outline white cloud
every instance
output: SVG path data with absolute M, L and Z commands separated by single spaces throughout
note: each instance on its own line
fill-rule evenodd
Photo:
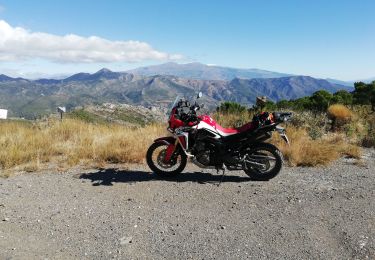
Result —
M 61 36 L 39 32 L 32 32 L 20 27 L 13 27 L 3 20 L 0 20 L 0 61 L 15 61 L 33 59 L 39 58 L 62 63 L 84 63 L 107 62 L 137 62 L 147 60 L 155 60 L 162 61 L 183 59 L 183 56 L 178 54 L 170 54 L 153 49 L 150 45 L 144 42 L 136 41 L 113 41 L 102 38 L 96 36 L 84 37 L 72 34 Z

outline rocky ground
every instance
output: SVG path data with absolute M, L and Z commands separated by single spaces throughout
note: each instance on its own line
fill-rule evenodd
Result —
M 375 259 L 375 150 L 367 150 L 362 164 L 354 164 L 351 160 L 342 159 L 328 167 L 318 168 L 284 168 L 280 175 L 268 182 L 253 182 L 243 172 L 230 172 L 218 187 L 221 177 L 210 171 L 190 167 L 176 179 L 164 180 L 157 177 L 144 166 L 124 166 L 118 169 L 113 168 L 88 170 L 73 170 L 68 173 L 58 173 L 48 172 L 20 174 L 7 178 L 0 179 L 0 259 L 105 259 L 109 258 L 132 259 L 239 259 L 247 258 L 262 259 Z

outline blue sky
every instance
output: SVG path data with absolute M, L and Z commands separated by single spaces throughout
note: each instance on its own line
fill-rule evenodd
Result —
M 0 0 L 0 33 L 8 35 L 7 41 L 2 42 L 0 34 L 0 73 L 37 77 L 41 75 L 51 75 L 66 74 L 82 71 L 92 72 L 104 67 L 119 71 L 146 65 L 174 61 L 184 63 L 193 61 L 202 63 L 243 68 L 257 68 L 281 72 L 308 75 L 324 78 L 328 77 L 345 80 L 353 80 L 375 77 L 375 1 L 318 0 L 312 1 L 279 1 L 275 0 L 261 1 L 221 1 L 215 0 L 197 1 L 167 0 L 107 1 L 70 0 L 60 1 L 34 1 Z M 63 37 L 72 33 L 79 37 Z M 82 46 L 87 46 L 87 54 Z M 94 39 L 89 36 L 100 37 Z

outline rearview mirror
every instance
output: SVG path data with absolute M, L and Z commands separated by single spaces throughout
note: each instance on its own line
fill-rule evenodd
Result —
M 197 98 L 201 98 L 203 94 L 201 93 L 203 92 L 199 92 L 197 96 Z

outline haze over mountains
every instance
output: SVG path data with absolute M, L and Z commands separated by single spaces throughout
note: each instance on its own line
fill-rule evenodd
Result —
M 242 69 L 209 65 L 204 64 L 195 62 L 195 63 L 180 64 L 172 62 L 163 64 L 145 67 L 141 67 L 133 70 L 129 70 L 128 72 L 140 75 L 148 76 L 157 75 L 171 75 L 179 77 L 186 78 L 208 80 L 224 80 L 228 81 L 237 78 L 244 78 L 248 79 L 255 78 L 276 78 L 281 77 L 292 76 L 291 74 L 281 73 L 257 69 Z
M 147 106 L 167 106 L 177 95 L 190 97 L 200 90 L 204 93 L 204 102 L 210 107 L 214 107 L 224 100 L 235 101 L 249 106 L 254 103 L 256 96 L 263 95 L 268 96 L 271 100 L 276 101 L 283 99 L 293 99 L 309 95 L 318 90 L 323 89 L 332 92 L 342 89 L 352 89 L 350 87 L 307 76 L 292 76 L 280 73 L 252 69 L 246 70 L 209 66 L 197 63 L 180 65 L 171 63 L 139 69 L 128 72 L 114 72 L 107 69 L 103 69 L 95 73 L 78 73 L 61 80 L 51 79 L 28 80 L 21 78 L 12 78 L 5 75 L 0 75 L 0 108 L 8 109 L 10 116 L 20 116 L 32 118 L 38 115 L 54 112 L 57 106 L 65 106 L 69 109 L 74 107 L 108 102 L 113 103 L 122 103 Z
M 235 78 L 249 79 L 258 78 L 275 78 L 293 76 L 302 76 L 300 75 L 288 74 L 252 68 L 253 69 L 244 69 L 202 64 L 197 62 L 184 64 L 180 64 L 173 62 L 163 64 L 143 67 L 127 71 L 128 72 L 140 75 L 148 76 L 157 75 L 172 75 L 184 78 L 208 80 L 224 80 L 229 81 Z M 335 79 L 329 79 L 325 79 L 334 84 L 338 84 L 348 86 L 353 86 L 353 82 L 348 82 Z

